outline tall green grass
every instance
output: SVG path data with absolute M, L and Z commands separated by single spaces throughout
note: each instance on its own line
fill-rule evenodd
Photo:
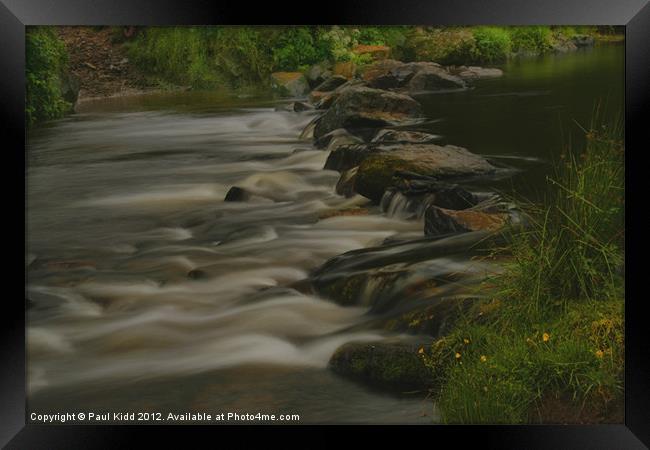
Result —
M 623 390 L 624 342 L 624 281 L 623 277 L 624 221 L 624 154 L 622 120 L 605 121 L 597 109 L 594 121 L 585 131 L 585 145 L 579 148 L 567 147 L 558 159 L 554 175 L 548 178 L 548 196 L 542 206 L 526 208 L 528 226 L 523 230 L 510 232 L 510 244 L 504 249 L 497 249 L 494 253 L 505 260 L 502 273 L 488 280 L 481 288 L 489 298 L 474 307 L 443 342 L 446 349 L 444 376 L 438 399 L 443 421 L 450 423 L 520 423 L 540 421 L 602 422 L 620 416 Z

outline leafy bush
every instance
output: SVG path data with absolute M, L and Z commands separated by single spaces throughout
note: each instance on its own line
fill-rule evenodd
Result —
M 72 105 L 62 98 L 61 77 L 67 66 L 67 55 L 63 43 L 56 35 L 54 29 L 47 27 L 28 27 L 26 33 L 26 122 L 29 127 L 38 122 L 59 118 L 71 109 Z
M 473 30 L 473 36 L 475 41 L 475 45 L 472 51 L 473 60 L 477 62 L 487 62 L 492 63 L 505 61 L 509 57 L 511 50 L 511 39 L 507 29 L 500 27 L 478 27 Z

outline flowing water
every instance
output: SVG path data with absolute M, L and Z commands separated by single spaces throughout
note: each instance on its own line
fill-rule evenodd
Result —
M 342 379 L 325 369 L 334 350 L 347 341 L 380 339 L 390 335 L 380 328 L 359 326 L 368 321 L 368 306 L 343 307 L 293 287 L 327 260 L 348 251 L 382 244 L 386 241 L 422 237 L 423 221 L 398 215 L 399 205 L 391 205 L 388 215 L 359 196 L 347 199 L 334 194 L 338 173 L 322 169 L 328 154 L 298 139 L 301 130 L 314 117 L 312 112 L 294 113 L 273 110 L 277 102 L 262 98 L 231 98 L 212 93 L 193 92 L 106 100 L 84 105 L 78 114 L 33 130 L 28 137 L 27 204 L 27 271 L 28 409 L 35 412 L 80 410 L 113 411 L 191 411 L 300 414 L 302 422 L 412 423 L 436 421 L 437 413 L 425 395 L 391 395 Z M 464 146 L 516 169 L 512 178 L 486 181 L 478 190 L 508 189 L 512 185 L 524 193 L 539 190 L 549 169 L 548 158 L 565 140 L 561 124 L 587 123 L 596 99 L 621 103 L 623 88 L 623 46 L 606 46 L 587 51 L 515 62 L 504 67 L 505 77 L 483 81 L 467 92 L 419 95 L 429 121 L 418 129 L 442 136 L 442 142 Z M 417 270 L 456 270 L 469 262 L 460 255 L 433 257 Z M 255 194 L 248 203 L 223 202 L 227 190 L 235 184 Z M 370 215 L 328 217 L 328 212 L 359 205 L 370 208 Z

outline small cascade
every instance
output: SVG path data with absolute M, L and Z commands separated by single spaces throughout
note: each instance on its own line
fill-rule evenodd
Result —
M 380 202 L 381 210 L 389 217 L 393 217 L 403 219 L 421 219 L 427 207 L 435 201 L 435 194 L 426 194 L 411 196 L 405 195 L 398 190 L 392 189 L 388 189 L 384 194 Z

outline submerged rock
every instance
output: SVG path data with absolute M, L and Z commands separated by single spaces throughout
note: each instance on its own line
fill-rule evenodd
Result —
M 378 203 L 381 199 L 386 189 L 394 185 L 394 176 L 397 171 L 404 171 L 436 178 L 440 180 L 459 177 L 470 177 L 492 173 L 497 169 L 481 156 L 473 154 L 464 148 L 450 145 L 440 146 L 433 144 L 411 144 L 393 148 L 370 152 L 360 163 L 355 186 L 358 193 Z
M 252 194 L 244 188 L 233 186 L 227 193 L 224 199 L 225 202 L 240 202 L 247 201 L 251 198 Z
M 375 128 L 402 123 L 409 119 L 421 117 L 421 107 L 419 103 L 409 96 L 381 90 L 364 87 L 352 87 L 344 90 L 332 104 L 326 113 L 318 120 L 314 129 L 314 137 L 319 138 L 332 131 L 339 128 L 353 129 L 358 128 Z
M 276 72 L 271 75 L 271 82 L 272 88 L 282 96 L 297 97 L 303 96 L 309 93 L 309 85 L 304 75 L 299 72 Z
M 434 374 L 425 363 L 424 354 L 434 341 L 429 338 L 414 338 L 401 340 L 386 340 L 378 342 L 350 342 L 337 349 L 329 362 L 330 369 L 337 374 L 373 385 L 399 391 L 408 391 L 418 389 L 424 389 L 434 384 Z
M 308 110 L 313 110 L 314 106 L 308 103 L 296 101 L 297 102 L 293 102 L 280 106 L 276 107 L 276 111 L 302 112 Z

